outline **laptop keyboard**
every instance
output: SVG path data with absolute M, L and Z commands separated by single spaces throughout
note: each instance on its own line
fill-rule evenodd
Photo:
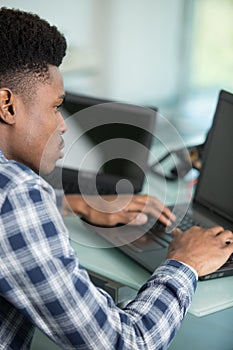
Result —
M 172 226 L 170 231 L 166 226 L 157 220 L 155 221 L 155 217 L 148 216 L 148 220 L 146 224 L 143 225 L 143 231 L 146 232 L 143 236 L 130 243 L 131 248 L 139 252 L 144 251 L 154 250 L 158 249 L 165 248 L 170 244 L 173 238 L 172 234 L 172 230 L 174 226 Z M 198 225 L 198 223 L 194 221 L 192 217 L 187 214 L 186 215 L 177 226 L 183 231 L 185 231 L 189 228 L 194 225 Z M 183 213 L 176 213 L 177 218 L 183 217 Z
M 183 231 L 185 231 L 191 227 L 195 225 L 198 226 L 200 226 L 200 223 L 199 223 L 193 219 L 194 218 L 187 214 L 186 214 L 178 225 L 178 229 L 179 228 Z M 177 217 L 179 217 L 179 213 L 175 215 L 177 215 Z
M 166 229 L 165 225 L 158 221 L 158 220 L 155 222 L 154 223 L 155 219 L 151 217 L 148 218 L 148 222 L 145 225 L 146 228 L 147 226 L 148 231 L 153 232 L 151 233 L 156 234 L 156 232 L 163 233 L 167 233 L 163 231 L 166 231 L 171 233 L 172 230 L 175 226 L 179 228 L 183 231 L 185 231 L 191 227 L 195 225 L 200 225 L 200 223 L 196 222 L 191 216 L 186 213 L 185 217 L 182 212 L 176 212 L 177 222 L 179 222 L 178 225 L 172 224 L 170 231 L 168 227 Z M 181 217 L 181 221 L 179 220 Z

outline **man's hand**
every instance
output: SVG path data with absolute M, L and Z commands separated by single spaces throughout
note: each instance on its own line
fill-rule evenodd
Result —
M 137 225 L 141 225 L 147 222 L 147 214 L 149 214 L 160 220 L 165 225 L 169 225 L 176 219 L 169 209 L 165 206 L 157 199 L 153 197 L 145 195 L 121 195 L 114 195 L 96 196 L 66 195 L 63 203 L 64 213 L 69 215 L 71 213 L 81 215 L 91 223 L 98 225 L 109 226 L 113 226 L 119 223 L 124 224 Z
M 199 277 L 215 271 L 224 264 L 233 252 L 233 234 L 231 231 L 227 230 L 220 226 L 216 226 L 211 228 L 205 229 L 198 226 L 194 226 L 185 232 L 178 229 L 173 230 L 174 238 L 169 248 L 168 255 L 168 259 L 174 259 L 187 264 L 194 268 L 197 272 Z

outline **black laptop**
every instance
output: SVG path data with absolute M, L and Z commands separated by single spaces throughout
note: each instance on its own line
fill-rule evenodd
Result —
M 209 227 L 216 225 L 221 225 L 226 229 L 233 230 L 233 122 L 233 94 L 222 90 L 220 92 L 211 130 L 208 135 L 208 139 L 205 146 L 202 167 L 192 203 L 187 212 L 187 204 L 175 206 L 178 220 L 178 227 L 184 230 L 194 225 Z M 117 247 L 151 272 L 166 258 L 167 252 L 167 248 L 173 237 L 168 230 L 156 221 L 155 225 L 149 221 L 146 226 L 138 227 L 131 227 L 127 226 L 117 227 L 109 230 L 109 235 L 108 239 Z M 226 264 L 225 264 L 217 271 L 200 278 L 202 280 L 206 280 L 233 275 L 233 258 L 232 255 Z M 95 228 L 102 236 L 106 235 L 107 229 Z
M 157 109 L 106 100 L 67 92 L 61 110 L 64 116 L 67 120 L 68 130 L 65 135 L 67 147 L 65 158 L 46 179 L 54 188 L 63 188 L 66 194 L 71 193 L 96 194 L 137 193 L 141 191 L 148 168 L 148 159 L 153 137 Z M 90 156 L 100 165 L 94 169 L 90 170 L 85 164 L 85 160 Z M 66 165 L 66 158 L 73 152 L 71 164 Z M 73 144 L 76 151 L 72 150 Z M 84 141 L 86 146 L 83 148 Z M 82 162 L 77 161 L 81 158 Z

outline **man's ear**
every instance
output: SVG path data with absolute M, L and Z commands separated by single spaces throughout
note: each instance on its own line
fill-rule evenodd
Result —
M 0 121 L 4 122 L 5 124 L 9 124 L 11 125 L 15 123 L 15 117 L 16 113 L 15 106 L 15 99 L 13 94 L 11 90 L 7 88 L 0 88 Z

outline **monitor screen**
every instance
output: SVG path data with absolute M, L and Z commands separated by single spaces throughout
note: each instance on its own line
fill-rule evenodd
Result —
M 209 134 L 204 154 L 204 160 L 202 169 L 196 192 L 196 199 L 216 212 L 229 219 L 232 220 L 233 216 L 233 158 L 232 154 L 233 146 L 233 95 L 224 91 L 221 91 L 213 122 L 213 125 Z
M 68 92 L 61 108 L 62 113 L 67 122 L 68 130 L 64 137 L 66 146 L 64 159 L 57 164 L 63 168 L 63 178 L 68 170 L 77 170 L 80 172 L 85 172 L 85 176 L 89 177 L 90 173 L 95 174 L 99 180 L 103 178 L 105 183 L 109 183 L 113 182 L 113 189 L 120 179 L 126 179 L 130 181 L 134 188 L 134 192 L 138 192 L 141 190 L 147 168 L 147 163 L 149 152 L 151 146 L 155 124 L 156 110 L 144 107 L 121 103 L 74 94 Z M 121 190 L 124 192 L 128 190 Z

